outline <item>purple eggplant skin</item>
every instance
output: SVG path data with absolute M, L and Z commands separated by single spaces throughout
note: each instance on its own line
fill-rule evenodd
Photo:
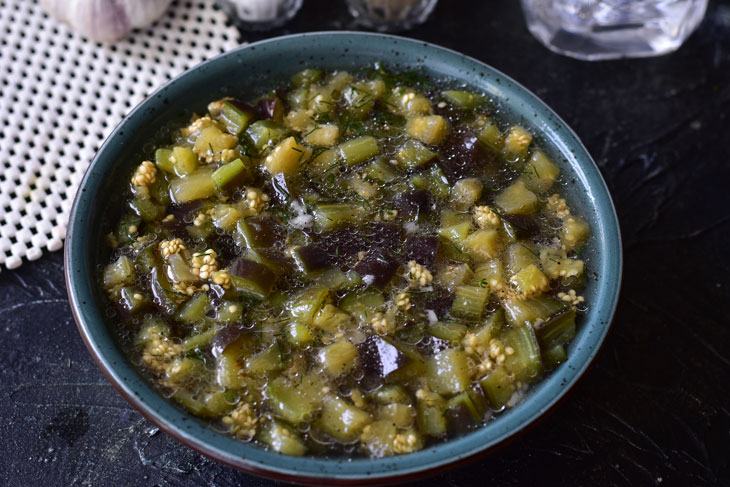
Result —
M 217 357 L 221 355 L 229 345 L 236 341 L 236 340 L 248 330 L 240 324 L 233 324 L 225 327 L 216 332 L 211 341 L 211 351 L 214 357 Z
M 356 256 L 359 252 L 371 249 L 387 249 L 394 252 L 399 250 L 403 236 L 403 230 L 400 226 L 389 223 L 372 223 L 372 224 L 357 228 L 350 227 L 323 234 L 316 242 L 300 247 L 296 250 L 300 264 L 304 267 L 304 272 L 311 272 L 335 266 L 340 267 L 347 265 L 348 261 Z
M 311 244 L 299 247 L 293 251 L 296 254 L 298 262 L 304 272 L 309 273 L 325 269 L 333 265 L 334 261 L 329 253 L 319 245 L 315 244 Z
M 240 250 L 234 239 L 227 235 L 216 235 L 213 241 L 213 247 L 218 254 L 219 262 L 226 263 L 231 261 L 240 256 Z
M 283 117 L 284 109 L 282 101 L 278 97 L 274 96 L 274 97 L 264 99 L 258 102 L 254 108 L 254 110 L 260 118 L 279 120 Z
M 397 194 L 393 202 L 393 206 L 398 210 L 400 216 L 412 217 L 424 214 L 429 214 L 433 208 L 433 199 L 430 192 L 423 190 L 413 190 Z
M 275 245 L 284 239 L 286 234 L 280 223 L 275 218 L 268 216 L 254 216 L 243 221 L 249 228 L 251 237 L 250 242 L 247 238 L 247 244 L 252 248 L 269 248 Z
M 251 260 L 242 258 L 237 258 L 232 264 L 229 271 L 231 275 L 243 278 L 255 284 L 261 288 L 270 292 L 276 280 L 276 276 L 267 266 Z
M 297 197 L 293 192 L 292 186 L 288 181 L 286 175 L 283 173 L 279 173 L 272 176 L 270 181 L 266 181 L 264 187 L 264 191 L 273 202 L 283 205 L 287 204 Z
M 359 352 L 360 360 L 366 375 L 371 377 L 383 378 L 406 364 L 409 360 L 406 355 L 395 346 L 381 337 L 373 335 L 357 346 Z
M 432 236 L 412 236 L 405 242 L 403 254 L 405 262 L 413 260 L 420 264 L 429 268 L 433 266 L 437 259 L 439 251 L 440 241 L 438 237 Z
M 517 239 L 524 240 L 532 239 L 539 234 L 541 229 L 539 223 L 535 217 L 526 215 L 510 215 L 504 214 L 500 216 L 509 223 L 510 223 L 515 232 Z
M 400 266 L 397 260 L 391 253 L 384 249 L 373 248 L 369 250 L 361 261 L 357 263 L 354 269 L 362 276 L 370 275 L 374 277 L 372 285 L 378 289 L 383 290 L 397 272 Z
M 496 156 L 483 146 L 474 134 L 454 133 L 441 146 L 438 164 L 451 184 L 453 184 L 460 179 L 468 177 L 475 177 L 495 174 L 498 169 Z

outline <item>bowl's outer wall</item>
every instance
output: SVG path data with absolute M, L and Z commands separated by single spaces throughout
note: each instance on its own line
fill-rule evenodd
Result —
M 312 482 L 325 478 L 355 481 L 359 479 L 387 479 L 438 468 L 491 447 L 525 427 L 557 402 L 588 366 L 604 338 L 615 310 L 621 278 L 621 250 L 619 229 L 612 201 L 595 163 L 570 128 L 535 96 L 501 73 L 477 61 L 454 52 L 414 40 L 373 34 L 341 32 L 302 34 L 265 41 L 224 54 L 181 75 L 150 96 L 119 125 L 100 150 L 81 184 L 72 212 L 66 244 L 66 269 L 70 300 L 83 338 L 108 378 L 145 415 L 174 436 L 221 461 L 260 474 Z M 494 96 L 507 119 L 526 125 L 539 136 L 536 141 L 560 164 L 570 205 L 589 219 L 593 232 L 586 254 L 591 275 L 584 293 L 590 307 L 569 350 L 569 360 L 531 390 L 524 402 L 475 432 L 412 454 L 376 460 L 364 459 L 346 460 L 285 457 L 238 441 L 214 431 L 165 399 L 136 372 L 117 345 L 109 318 L 104 316 L 104 297 L 97 284 L 99 269 L 107 255 L 103 250 L 103 222 L 120 214 L 121 198 L 117 193 L 141 159 L 140 148 L 165 124 L 189 110 L 203 111 L 208 101 L 224 94 L 247 99 L 307 66 L 355 70 L 370 66 L 377 61 L 392 69 L 422 68 L 430 76 L 464 83 Z

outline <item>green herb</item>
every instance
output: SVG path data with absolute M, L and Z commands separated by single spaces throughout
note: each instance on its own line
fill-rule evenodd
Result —
M 587 247 L 587 243 L 586 243 L 576 252 L 576 256 L 579 257 L 581 256 L 584 251 L 585 251 Z
M 524 247 L 526 249 L 532 254 L 536 257 L 540 258 L 539 257 L 539 255 L 532 249 L 526 245 L 521 243 L 520 245 Z

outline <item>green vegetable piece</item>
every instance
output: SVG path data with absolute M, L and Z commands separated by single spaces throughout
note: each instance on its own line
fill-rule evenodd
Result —
M 110 290 L 115 287 L 121 285 L 129 285 L 133 284 L 136 278 L 134 265 L 131 259 L 126 256 L 120 256 L 116 261 L 110 264 L 105 268 L 103 276 L 103 285 L 106 290 Z
M 343 441 L 350 441 L 358 437 L 366 425 L 372 422 L 372 417 L 367 412 L 348 403 L 336 396 L 330 396 L 325 399 L 320 419 L 317 423 L 320 429 L 334 438 Z
M 172 160 L 173 151 L 169 149 L 160 148 L 155 151 L 155 163 L 158 168 L 165 172 L 170 173 L 174 173 L 174 164 Z
M 322 309 L 329 294 L 329 289 L 325 287 L 311 287 L 302 291 L 296 296 L 288 307 L 292 316 L 297 323 L 308 326 L 312 324 L 314 318 Z
M 471 391 L 463 392 L 451 398 L 446 405 L 447 414 L 452 411 L 458 413 L 464 412 L 476 423 L 482 420 L 484 415 L 484 398 Z
M 484 228 L 476 231 L 469 235 L 463 242 L 463 247 L 476 262 L 484 262 L 489 260 L 498 256 L 500 248 L 499 234 L 497 230 L 489 228 Z
M 424 165 L 434 159 L 438 154 L 435 152 L 430 150 L 421 142 L 414 140 L 409 140 L 397 151 L 395 156 L 401 168 L 406 169 L 411 169 L 423 166 Z
M 153 202 L 151 199 L 147 198 L 135 197 L 130 203 L 131 208 L 140 216 L 143 221 L 150 222 L 157 220 L 164 215 L 165 209 L 161 206 Z
M 468 210 L 481 198 L 483 190 L 484 184 L 482 181 L 476 178 L 464 178 L 456 182 L 451 192 L 451 201 L 457 211 L 464 212 Z
M 231 282 L 233 286 L 237 291 L 245 293 L 259 299 L 264 299 L 270 294 L 276 281 L 276 276 L 269 268 L 264 265 L 248 259 L 237 259 L 230 270 L 231 276 Z
M 521 178 L 525 183 L 525 186 L 530 190 L 539 193 L 544 192 L 550 189 L 559 175 L 560 171 L 551 158 L 540 149 L 536 149 L 532 151 L 523 171 Z
M 322 230 L 330 230 L 346 224 L 359 221 L 362 217 L 364 212 L 363 207 L 359 205 L 343 203 L 337 203 L 333 204 L 319 204 L 314 209 L 314 220 L 318 228 Z
M 366 179 L 382 183 L 386 183 L 391 181 L 398 177 L 398 172 L 381 158 L 374 161 L 364 168 L 364 173 Z
M 570 216 L 563 221 L 563 226 L 560 233 L 560 238 L 568 251 L 579 249 L 582 244 L 586 241 L 590 233 L 590 228 L 586 222 L 582 218 L 574 216 Z
M 472 229 L 472 225 L 470 221 L 466 221 L 453 225 L 439 228 L 437 233 L 441 236 L 446 238 L 458 244 L 464 241 L 467 237 Z
M 527 188 L 523 180 L 518 180 L 495 197 L 495 203 L 503 212 L 509 215 L 530 215 L 536 213 L 538 209 L 538 199 L 536 195 Z
M 455 394 L 466 390 L 471 381 L 467 355 L 462 350 L 456 349 L 447 349 L 438 353 L 433 357 L 428 360 L 428 373 L 427 377 L 430 388 L 434 391 L 440 394 Z
M 267 391 L 270 403 L 274 414 L 293 424 L 299 424 L 307 420 L 313 413 L 319 402 L 318 395 L 306 387 L 292 385 L 283 377 L 277 377 L 268 384 Z M 321 394 L 321 390 L 316 392 Z
M 285 330 L 285 334 L 287 341 L 291 344 L 301 348 L 305 347 L 314 341 L 315 337 L 311 330 L 308 326 L 298 323 L 293 322 L 286 325 Z
M 518 242 L 509 246 L 506 257 L 507 270 L 513 275 L 532 265 L 540 266 L 539 255 L 532 247 L 531 243 Z
M 307 68 L 294 75 L 291 79 L 292 83 L 296 86 L 304 86 L 318 82 L 322 79 L 323 73 L 321 70 L 313 68 Z
M 244 311 L 243 306 L 235 301 L 226 300 L 221 302 L 217 309 L 216 320 L 220 323 L 227 324 L 231 324 L 240 322 Z
M 457 286 L 455 289 L 455 296 L 451 311 L 451 315 L 468 320 L 477 321 L 481 318 L 487 301 L 489 297 L 490 291 L 488 287 L 476 286 Z
M 184 357 L 176 357 L 165 370 L 166 382 L 172 386 L 180 386 L 193 383 L 198 382 L 205 372 L 205 366 L 201 360 Z
M 536 333 L 542 349 L 550 349 L 560 345 L 564 345 L 572 341 L 576 333 L 576 326 L 575 321 L 576 313 L 576 309 L 572 307 L 555 315 L 546 322 L 540 326 Z
M 501 153 L 504 145 L 504 137 L 496 123 L 490 120 L 485 125 L 480 132 L 477 139 L 483 144 L 494 152 Z
M 212 171 L 208 169 L 201 169 L 183 178 L 173 179 L 170 183 L 170 190 L 173 200 L 178 203 L 184 203 L 210 197 L 214 195 L 216 190 L 216 185 L 212 177 Z
M 281 240 L 281 236 L 279 232 L 279 224 L 275 219 L 265 216 L 256 216 L 240 219 L 237 223 L 237 232 L 244 246 L 251 249 L 271 248 Z
M 254 172 L 252 164 L 247 158 L 247 163 L 240 159 L 235 160 L 222 166 L 213 172 L 212 178 L 218 188 L 230 191 L 252 181 Z
M 510 372 L 516 381 L 527 383 L 531 382 L 538 378 L 542 371 L 542 365 L 539 345 L 532 326 L 528 325 L 508 327 L 503 332 L 502 341 L 505 347 L 511 346 L 514 351 L 513 354 L 507 356 L 504 364 L 506 369 Z
M 176 319 L 184 323 L 189 324 L 200 322 L 205 320 L 205 313 L 207 312 L 209 301 L 206 293 L 201 292 L 196 294 L 181 307 L 176 316 Z
M 517 326 L 527 323 L 534 324 L 539 320 L 546 321 L 552 316 L 564 307 L 564 303 L 548 296 L 542 296 L 535 298 L 526 300 L 518 299 L 508 299 L 504 301 L 502 305 L 505 311 L 506 318 L 510 325 Z
M 350 371 L 354 368 L 357 362 L 358 354 L 357 348 L 351 343 L 345 340 L 342 340 L 326 346 L 321 349 L 319 353 L 318 358 L 324 369 L 330 376 L 337 377 Z
M 371 136 L 364 136 L 341 143 L 338 147 L 340 155 L 346 164 L 350 166 L 353 166 L 365 161 L 370 158 L 380 154 L 380 149 L 378 145 L 377 139 Z
M 270 372 L 279 370 L 283 368 L 282 355 L 283 352 L 278 341 L 271 346 L 246 359 L 245 364 L 246 371 L 253 376 L 259 376 L 264 375 Z
M 125 245 L 135 241 L 139 231 L 142 220 L 138 215 L 132 212 L 129 212 L 123 216 L 118 225 L 116 231 L 113 235 L 112 240 L 116 240 L 114 247 L 118 245 Z
M 481 380 L 480 384 L 492 408 L 496 410 L 503 409 L 516 390 L 516 387 L 512 378 L 505 367 L 497 367 Z
M 458 91 L 450 90 L 442 92 L 442 96 L 446 101 L 460 109 L 467 110 L 472 110 L 485 102 L 486 98 L 482 95 L 464 91 Z
M 453 322 L 437 322 L 427 327 L 426 332 L 431 335 L 441 339 L 447 340 L 455 344 L 459 343 L 466 333 L 467 327 L 459 323 Z
M 150 304 L 150 299 L 145 295 L 135 286 L 124 286 L 120 292 L 120 301 L 125 310 L 132 314 L 136 314 L 146 309 Z
M 179 253 L 169 255 L 166 259 L 167 267 L 167 276 L 176 282 L 192 282 L 196 280 L 196 276 L 193 274 L 189 265 L 185 258 Z
M 183 341 L 182 345 L 183 351 L 187 352 L 203 348 L 210 344 L 213 338 L 218 331 L 218 328 L 212 327 L 201 333 L 195 334 L 188 337 Z
M 567 360 L 567 353 L 563 345 L 555 345 L 554 347 L 543 350 L 543 363 L 546 371 L 554 370 L 559 365 Z
M 380 404 L 385 405 L 397 403 L 402 404 L 411 404 L 411 398 L 406 390 L 403 386 L 396 384 L 391 385 L 387 385 L 380 388 L 373 394 L 375 401 Z
M 247 128 L 246 133 L 251 140 L 255 148 L 259 151 L 268 146 L 272 147 L 289 135 L 290 131 L 286 128 L 269 119 L 265 120 L 260 120 L 253 123 Z
M 348 313 L 361 323 L 369 323 L 376 313 L 378 309 L 385 303 L 385 299 L 382 293 L 369 286 L 366 290 L 353 292 L 349 293 L 342 298 L 338 305 L 340 309 Z
M 220 115 L 221 120 L 229 133 L 235 135 L 240 135 L 247 126 L 248 126 L 255 116 L 254 112 L 235 100 L 222 100 L 223 106 Z
M 301 456 L 305 454 L 307 450 L 306 446 L 298 432 L 282 423 L 274 420 L 264 423 L 259 433 L 256 438 L 261 442 L 267 445 L 273 450 L 284 455 Z
M 172 149 L 172 160 L 174 173 L 179 176 L 185 176 L 194 172 L 198 167 L 198 159 L 194 152 L 190 148 L 177 146 Z
M 445 410 L 445 404 L 442 398 L 436 394 L 429 394 L 436 397 L 429 397 L 427 400 L 423 399 L 419 399 L 417 405 L 417 420 L 421 433 L 428 436 L 437 437 L 443 436 L 447 431 L 448 425 L 444 414 Z

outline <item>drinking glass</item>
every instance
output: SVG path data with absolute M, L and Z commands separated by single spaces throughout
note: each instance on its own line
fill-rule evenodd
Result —
M 228 16 L 234 24 L 246 30 L 260 31 L 272 29 L 280 26 L 292 19 L 296 14 L 302 5 L 302 0 L 218 0 L 218 4 L 221 8 Z
M 583 60 L 597 60 L 660 55 L 674 51 L 690 36 L 704 16 L 709 0 L 521 0 L 528 28 L 535 37 L 553 51 Z
M 352 15 L 364 26 L 381 31 L 395 31 L 408 29 L 425 21 L 439 0 L 347 0 L 348 7 Z

